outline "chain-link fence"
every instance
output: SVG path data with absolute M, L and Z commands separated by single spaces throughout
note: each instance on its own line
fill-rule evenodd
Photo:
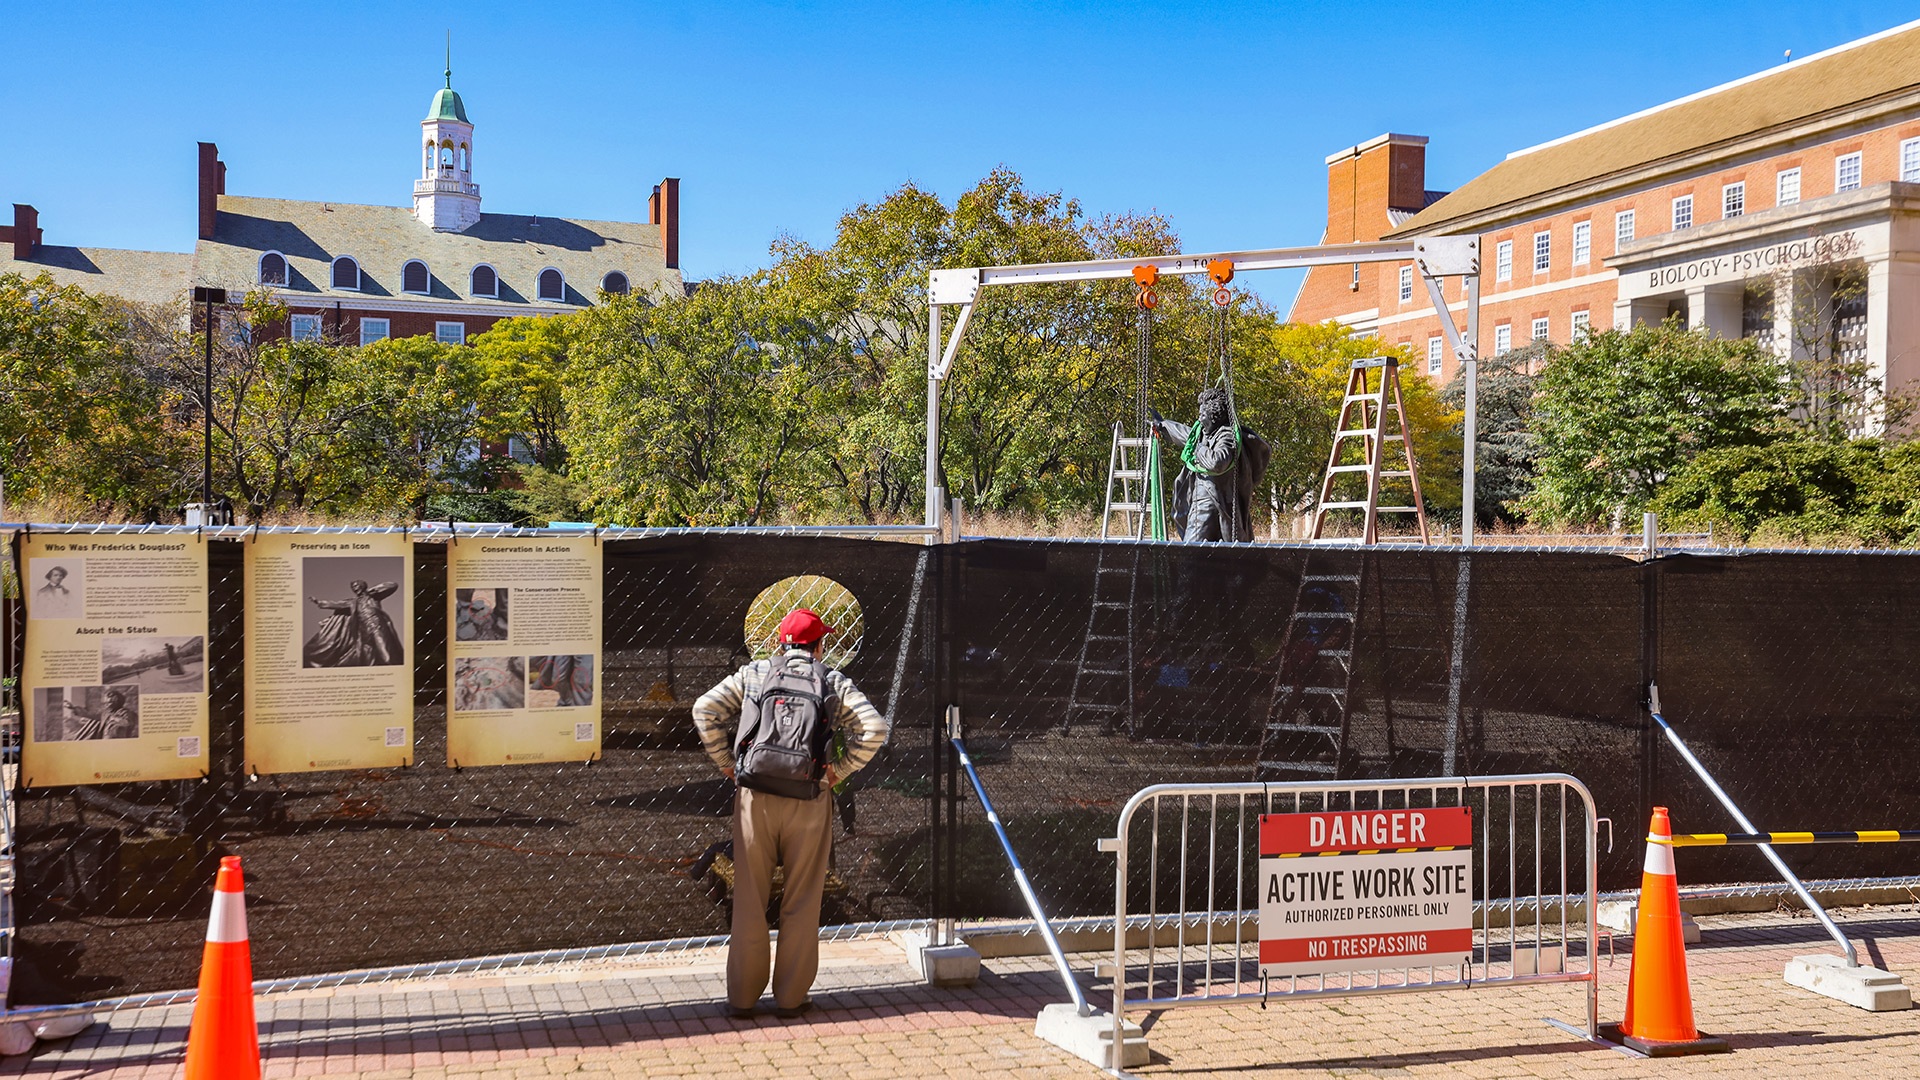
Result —
M 726 932 L 730 788 L 700 752 L 687 714 L 692 700 L 749 657 L 769 613 L 799 600 L 829 608 L 850 649 L 841 666 L 895 722 L 893 743 L 841 798 L 826 923 L 1026 915 L 997 844 L 946 749 L 946 707 L 958 706 L 970 752 L 1051 915 L 1112 914 L 1112 861 L 1095 849 L 1131 793 L 1151 783 L 1566 772 L 1585 780 L 1620 841 L 1600 864 L 1604 889 L 1637 883 L 1639 822 L 1657 798 L 1690 830 L 1723 828 L 1720 811 L 1654 740 L 1640 701 L 1657 678 L 1671 719 L 1760 826 L 1779 829 L 1913 826 L 1916 805 L 1905 780 L 1920 762 L 1920 681 L 1906 662 L 1920 642 L 1920 561 L 1907 556 L 1827 554 L 1635 559 L 1593 552 L 979 540 L 935 546 L 839 538 L 703 532 L 604 541 L 604 754 L 595 762 L 450 769 L 445 761 L 446 547 L 415 543 L 415 754 L 411 768 L 248 777 L 242 760 L 244 541 L 210 540 L 213 773 L 204 781 L 18 791 L 15 1003 L 75 1001 L 193 985 L 215 858 L 245 856 L 255 969 L 261 978 Z M 1819 849 L 1795 858 L 1808 874 L 1913 873 L 1906 850 Z M 1741 852 L 1686 853 L 1683 881 L 1765 878 Z

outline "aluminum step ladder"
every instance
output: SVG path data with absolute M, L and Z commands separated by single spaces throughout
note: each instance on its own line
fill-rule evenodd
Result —
M 1087 626 L 1082 638 L 1061 732 L 1069 736 L 1077 723 L 1110 733 L 1124 730 L 1131 739 L 1135 734 L 1135 645 L 1139 566 L 1143 549 L 1137 545 L 1122 546 L 1103 544 L 1097 547 L 1092 598 Z
M 1430 543 L 1426 516 L 1402 401 L 1397 357 L 1383 356 L 1353 361 L 1313 519 L 1312 540 L 1322 540 L 1328 514 L 1337 511 L 1363 512 L 1363 543 L 1377 543 L 1379 514 L 1408 513 L 1416 515 L 1422 543 Z M 1410 505 L 1380 505 L 1385 480 L 1406 480 Z M 1364 494 L 1335 494 L 1342 477 L 1352 476 L 1364 479 Z M 1399 468 L 1387 468 L 1390 445 L 1398 449 Z M 1358 444 L 1359 461 L 1344 460 Z M 1378 387 L 1373 387 L 1370 372 L 1379 370 Z
M 1356 678 L 1355 647 L 1367 580 L 1368 553 L 1353 551 L 1309 552 L 1278 654 L 1256 760 L 1254 780 L 1332 779 L 1349 770 L 1349 738 Z
M 1152 437 L 1126 436 L 1121 422 L 1113 424 L 1106 500 L 1102 520 L 1102 539 L 1121 538 L 1144 539 L 1149 535 L 1151 516 L 1149 481 L 1150 456 L 1154 451 Z

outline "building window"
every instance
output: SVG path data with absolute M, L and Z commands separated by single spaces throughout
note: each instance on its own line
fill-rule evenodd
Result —
M 1401 267 L 1399 273 L 1399 302 L 1404 303 L 1411 302 L 1413 294 L 1413 271 L 1411 267 Z
M 405 293 L 427 294 L 430 290 L 430 274 L 425 263 L 414 259 L 406 263 L 403 268 L 402 288 Z
M 563 276 L 557 269 L 549 268 L 542 271 L 538 278 L 538 299 L 545 301 L 563 301 L 565 297 L 565 284 Z
M 362 318 L 359 323 L 360 339 L 360 344 L 365 345 L 377 341 L 384 340 L 390 336 L 390 320 L 385 318 Z
M 290 337 L 294 342 L 318 342 L 321 337 L 320 316 L 296 314 L 290 317 Z
M 629 278 L 624 273 L 616 271 L 606 274 L 602 282 L 602 291 L 611 295 L 627 295 L 630 290 Z
M 1510 324 L 1501 324 L 1495 327 L 1494 342 L 1494 349 L 1495 355 L 1503 355 L 1511 351 L 1512 347 L 1511 339 L 1512 335 L 1512 328 Z
M 1533 269 L 1536 274 L 1548 271 L 1550 267 L 1551 237 L 1549 232 L 1539 232 L 1534 235 L 1533 249 L 1534 253 Z
M 1591 242 L 1591 222 L 1584 221 L 1573 224 L 1573 234 L 1572 261 L 1574 265 L 1586 265 L 1590 262 Z
M 1861 184 L 1861 153 L 1856 152 L 1836 158 L 1836 174 L 1835 188 L 1837 192 L 1858 189 Z
M 342 256 L 333 261 L 331 269 L 331 287 L 335 289 L 358 290 L 361 286 L 361 275 L 359 265 L 352 257 Z
M 1616 248 L 1635 239 L 1635 212 L 1632 208 L 1616 212 Z
M 1740 216 L 1744 213 L 1744 182 L 1737 182 L 1723 186 L 1723 218 L 1732 218 Z
M 1509 240 L 1499 242 L 1496 248 L 1496 281 L 1511 281 L 1512 268 L 1513 243 Z
M 1794 204 L 1800 201 L 1801 173 L 1799 167 L 1779 171 L 1776 180 L 1776 204 L 1782 206 Z
M 1569 341 L 1578 342 L 1587 337 L 1590 331 L 1590 312 L 1582 310 L 1571 313 L 1571 319 Z
M 1747 281 L 1742 298 L 1742 337 L 1755 340 L 1765 351 L 1772 352 L 1775 334 L 1775 293 L 1773 284 L 1768 278 L 1758 278 Z
M 1920 137 L 1903 141 L 1900 146 L 1900 179 L 1905 182 L 1920 182 Z
M 1691 227 L 1693 220 L 1693 196 L 1689 194 L 1674 198 L 1672 202 L 1672 227 L 1675 231 Z
M 289 281 L 288 265 L 284 257 L 276 252 L 268 252 L 260 258 L 258 269 L 258 280 L 260 285 L 285 287 Z
M 1443 351 L 1443 338 L 1439 336 L 1430 336 L 1427 343 L 1427 370 L 1429 374 L 1438 375 L 1441 370 Z
M 1544 341 L 1549 338 L 1550 330 L 1550 323 L 1548 317 L 1540 317 L 1532 320 L 1531 327 L 1531 341 Z
M 486 265 L 475 266 L 471 273 L 470 290 L 473 295 L 493 298 L 497 298 L 499 294 L 498 278 L 494 269 Z
M 454 321 L 440 321 L 435 323 L 435 340 L 440 344 L 461 345 L 465 343 L 466 328 L 464 322 Z

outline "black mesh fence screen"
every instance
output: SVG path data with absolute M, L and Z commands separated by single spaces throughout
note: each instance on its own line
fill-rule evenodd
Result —
M 1602 888 L 1636 886 L 1646 807 L 1663 800 L 1683 830 L 1719 832 L 1732 824 L 1649 725 L 1641 703 L 1647 678 L 1657 674 L 1668 715 L 1762 829 L 1914 827 L 1920 703 L 1920 559 L 1894 555 L 1675 556 L 1648 563 L 1596 553 L 1115 544 L 984 539 L 943 545 L 697 532 L 605 544 L 604 755 L 596 762 L 456 769 L 445 762 L 446 548 L 415 544 L 416 762 L 408 768 L 250 778 L 241 744 L 245 602 L 240 541 L 212 546 L 213 774 L 206 781 L 17 791 L 17 1003 L 80 1000 L 194 984 L 215 858 L 243 855 L 258 978 L 726 932 L 730 787 L 699 751 L 687 713 L 695 698 L 748 658 L 748 612 L 778 582 L 780 603 L 804 601 L 829 578 L 859 603 L 858 647 L 841 666 L 895 722 L 892 744 L 840 799 L 826 923 L 1025 915 L 1004 857 L 945 745 L 944 707 L 958 706 L 969 750 L 1050 915 L 1111 914 L 1113 861 L 1095 848 L 1131 794 L 1151 783 L 1570 772 L 1589 785 L 1619 840 L 1602 861 Z M 1913 873 L 1914 853 L 1892 847 L 1811 849 L 1788 856 L 1810 876 Z M 1767 878 L 1753 852 L 1682 853 L 1684 882 Z

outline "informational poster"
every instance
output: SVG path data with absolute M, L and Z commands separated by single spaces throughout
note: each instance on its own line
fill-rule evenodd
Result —
M 208 567 L 205 541 L 194 535 L 40 534 L 24 540 L 21 567 L 27 617 L 23 674 L 23 781 L 40 786 L 199 778 L 207 772 L 209 716 L 207 667 Z
M 584 761 L 598 756 L 601 747 L 602 549 L 592 537 L 461 539 L 448 550 L 449 662 L 448 765 L 460 767 L 556 761 Z
M 411 763 L 413 718 L 413 581 L 411 541 L 402 534 L 267 534 L 248 540 L 245 561 L 247 599 L 245 761 L 258 774 L 397 766 Z
M 1472 815 L 1469 807 L 1264 815 L 1260 819 L 1260 862 L 1259 952 L 1262 975 L 1277 977 L 1345 971 L 1456 965 L 1468 962 L 1473 945 Z

